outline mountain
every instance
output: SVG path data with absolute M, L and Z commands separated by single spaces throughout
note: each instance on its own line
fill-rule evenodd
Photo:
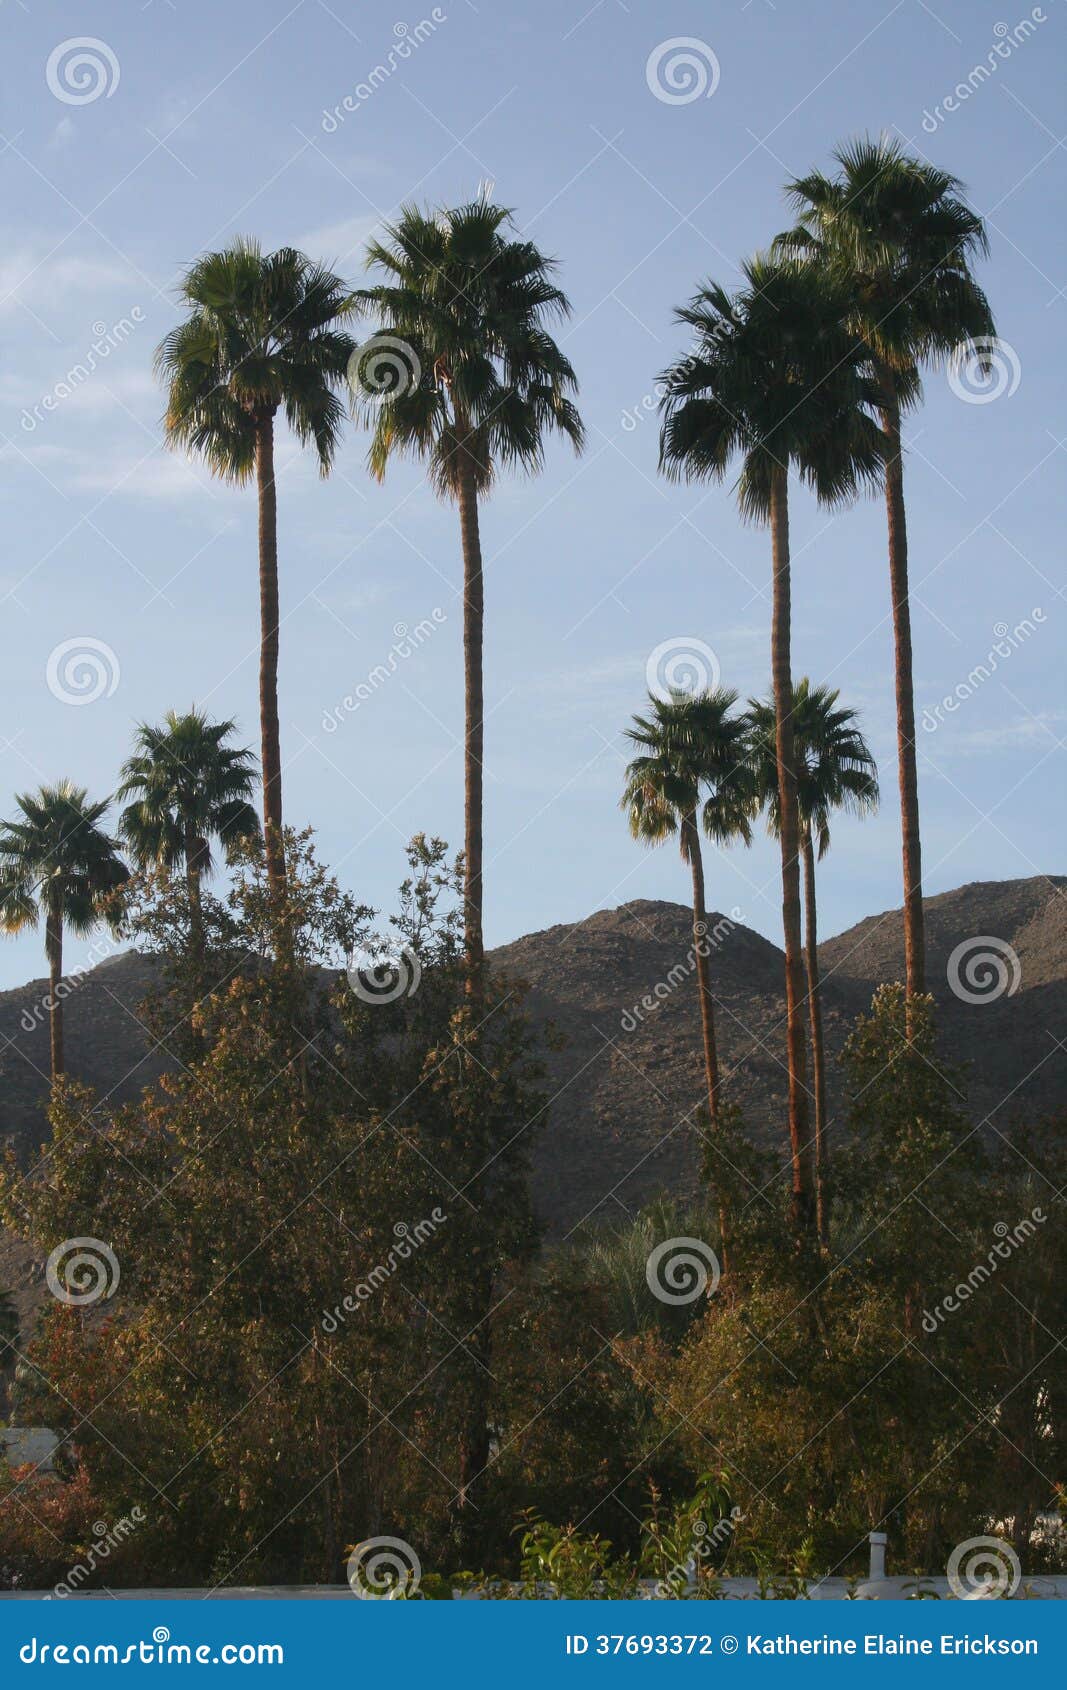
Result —
M 664 1189 L 685 1196 L 697 1193 L 701 1145 L 694 1111 L 704 1095 L 690 913 L 682 904 L 636 901 L 573 924 L 530 934 L 491 953 L 494 967 L 530 985 L 529 1008 L 537 1022 L 550 1023 L 563 1042 L 546 1053 L 551 1107 L 532 1144 L 535 1204 L 557 1237 L 588 1219 L 617 1215 Z M 928 970 L 947 1062 L 961 1070 L 971 1116 L 1005 1132 L 1022 1114 L 1050 1114 L 1067 1100 L 1067 905 L 1067 877 L 971 884 L 927 901 Z M 709 915 L 720 1046 L 730 1096 L 743 1107 L 747 1128 L 761 1144 L 784 1145 L 787 1095 L 782 952 L 774 944 L 726 916 Z M 150 959 L 128 951 L 79 978 L 66 1003 L 66 1039 L 69 1069 L 115 1100 L 133 1097 L 166 1066 L 166 1051 L 153 1048 L 137 1012 L 154 972 Z M 881 981 L 903 976 L 903 919 L 896 909 L 867 919 L 821 946 L 831 1109 L 841 1103 L 837 1059 L 849 1028 Z M 44 980 L 0 995 L 0 1131 L 28 1155 L 46 1135 L 41 1105 L 47 1090 L 48 1038 Z M 21 1245 L 0 1240 L 0 1282 L 26 1288 L 27 1259 Z

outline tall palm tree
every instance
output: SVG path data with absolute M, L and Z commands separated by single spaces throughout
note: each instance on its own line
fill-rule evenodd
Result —
M 463 633 L 465 684 L 465 931 L 467 990 L 474 999 L 480 994 L 483 971 L 483 668 L 484 588 L 478 505 L 502 469 L 517 468 L 533 473 L 542 467 L 547 436 L 555 430 L 580 451 L 584 429 L 571 397 L 577 388 L 574 370 L 545 325 L 570 313 L 568 300 L 552 280 L 555 264 L 531 242 L 513 237 L 511 213 L 482 195 L 475 201 L 433 214 L 409 206 L 368 250 L 368 265 L 388 279 L 355 295 L 365 312 L 376 314 L 380 331 L 360 353 L 353 387 L 359 410 L 374 425 L 368 463 L 380 480 L 395 453 L 424 459 L 436 491 L 458 505 L 463 559 Z
M 863 138 L 841 147 L 833 154 L 840 171 L 831 179 L 817 171 L 789 183 L 786 191 L 799 214 L 799 225 L 776 241 L 778 250 L 804 253 L 837 272 L 852 290 L 851 322 L 868 344 L 877 391 L 876 406 L 885 438 L 885 489 L 894 640 L 907 994 L 911 999 L 925 991 L 925 955 L 906 519 L 900 418 L 921 399 L 920 366 L 973 349 L 981 356 L 984 342 L 996 334 L 989 302 L 972 275 L 972 263 L 988 246 L 983 220 L 961 199 L 962 185 L 954 176 L 907 154 L 895 140 Z
M 801 262 L 760 257 L 743 265 L 744 286 L 732 297 L 715 284 L 706 284 L 676 318 L 694 333 L 693 350 L 663 374 L 660 468 L 670 479 L 724 480 L 736 455 L 742 462 L 737 487 L 741 516 L 770 525 L 773 566 L 771 664 L 776 713 L 776 750 L 780 803 L 789 1088 L 789 1122 L 793 1213 L 798 1236 L 813 1225 L 806 1079 L 797 792 L 792 727 L 788 478 L 792 468 L 826 506 L 840 506 L 877 479 L 883 455 L 880 431 L 864 407 L 872 400 L 862 344 L 844 321 L 851 298 L 846 288 Z
M 819 965 L 815 865 L 830 848 L 830 815 L 835 809 L 862 816 L 876 809 L 879 796 L 876 765 L 859 727 L 857 711 L 838 706 L 839 691 L 815 686 L 804 676 L 793 688 L 793 738 L 804 885 L 804 931 L 815 1116 L 814 1156 L 817 1233 L 824 1249 L 829 1243 L 830 1204 L 825 1069 Z M 776 715 L 773 698 L 763 701 L 749 700 L 749 720 L 754 778 L 761 800 L 767 807 L 770 830 L 777 836 L 780 831 L 780 802 L 776 754 Z
M 86 791 L 65 780 L 41 787 L 37 793 L 16 795 L 19 819 L 0 823 L 0 925 L 9 935 L 37 927 L 42 914 L 45 922 L 45 946 L 50 978 L 49 1003 L 52 1079 L 64 1073 L 62 976 L 64 931 L 84 936 L 103 920 L 116 932 L 119 914 L 114 896 L 130 876 L 118 853 L 118 844 L 100 826 L 110 801 L 90 802 Z
M 227 743 L 236 730 L 234 721 L 211 722 L 203 712 L 193 709 L 183 715 L 168 711 L 161 726 L 139 725 L 133 755 L 124 763 L 117 801 L 129 801 L 120 818 L 119 829 L 138 867 L 157 865 L 169 870 L 183 864 L 189 901 L 192 949 L 198 954 L 203 947 L 202 878 L 213 869 L 211 841 L 216 839 L 224 848 L 260 837 L 260 826 L 252 801 L 258 772 L 253 752 Z
M 281 758 L 278 713 L 279 590 L 274 437 L 275 419 L 280 409 L 300 443 L 314 447 L 323 476 L 330 471 L 346 410 L 339 396 L 354 343 L 340 326 L 352 310 L 348 291 L 339 278 L 291 247 L 264 256 L 256 242 L 240 238 L 224 250 L 203 255 L 186 273 L 179 294 L 188 316 L 159 343 L 155 368 L 169 388 L 165 427 L 169 441 L 200 454 L 214 473 L 239 484 L 255 475 L 259 502 L 260 692 L 265 849 L 269 883 L 279 897 L 285 881 L 282 829 Z
M 721 1084 L 710 973 L 704 869 L 699 832 L 721 847 L 737 840 L 750 844 L 755 790 L 748 762 L 745 717 L 733 714 L 738 694 L 720 687 L 694 694 L 673 690 L 667 700 L 649 693 L 649 715 L 637 717 L 625 736 L 640 752 L 627 767 L 621 807 L 627 813 L 632 836 L 655 844 L 678 834 L 682 861 L 688 865 L 692 877 L 693 953 L 700 1005 L 708 1112 L 713 1135 L 720 1122 Z M 725 1217 L 720 1204 L 720 1234 L 724 1255 L 727 1247 Z

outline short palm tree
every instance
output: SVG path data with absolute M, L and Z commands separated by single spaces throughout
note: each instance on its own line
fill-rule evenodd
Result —
M 86 791 L 65 780 L 31 794 L 16 795 L 19 818 L 0 823 L 0 925 L 9 935 L 37 927 L 42 914 L 45 922 L 45 946 L 50 978 L 49 1001 L 52 1079 L 64 1073 L 62 976 L 64 935 L 67 930 L 84 937 L 103 920 L 116 932 L 120 914 L 114 897 L 130 876 L 120 857 L 118 844 L 100 826 L 110 801 L 90 802 Z
M 369 268 L 385 274 L 386 280 L 355 295 L 365 313 L 376 315 L 380 334 L 365 349 L 372 360 L 376 342 L 407 361 L 381 389 L 372 382 L 372 363 L 353 385 L 358 408 L 374 429 L 368 458 L 372 472 L 381 479 L 392 456 L 406 454 L 423 459 L 435 490 L 458 506 L 463 558 L 463 629 L 465 688 L 465 938 L 468 993 L 479 995 L 483 973 L 483 674 L 484 588 L 478 505 L 501 471 L 515 467 L 532 474 L 542 467 L 547 436 L 558 432 L 580 451 L 584 430 L 571 396 L 577 391 L 574 370 L 545 325 L 568 314 L 570 304 L 552 279 L 555 264 L 531 242 L 513 237 L 510 213 L 482 195 L 476 201 L 430 215 L 410 206 L 368 249 Z
M 194 709 L 181 716 L 169 710 L 160 726 L 141 724 L 136 733 L 135 752 L 124 765 L 116 799 L 126 803 L 118 827 L 138 867 L 184 868 L 189 902 L 192 949 L 198 954 L 203 945 L 202 878 L 213 869 L 211 841 L 216 839 L 225 849 L 260 837 L 259 821 L 252 801 L 258 772 L 253 752 L 228 743 L 237 728 L 233 721 L 211 722 L 204 713 Z
M 627 813 L 632 836 L 654 844 L 678 834 L 682 861 L 688 865 L 692 877 L 693 955 L 700 1005 L 708 1110 L 713 1136 L 720 1120 L 721 1086 L 710 970 L 704 871 L 700 832 L 719 847 L 738 841 L 750 844 L 755 792 L 748 761 L 745 718 L 734 713 L 737 693 L 720 688 L 697 693 L 672 692 L 666 700 L 650 693 L 648 716 L 636 716 L 626 736 L 639 753 L 627 767 L 621 807 Z M 720 1211 L 720 1233 L 726 1250 L 725 1216 Z
M 839 148 L 834 155 L 839 170 L 832 179 L 816 171 L 788 184 L 788 193 L 799 214 L 799 225 L 776 241 L 777 250 L 800 252 L 833 269 L 844 279 L 852 294 L 851 322 L 869 345 L 878 412 L 885 437 L 885 487 L 894 636 L 907 993 L 910 999 L 925 991 L 925 956 L 907 540 L 901 435 L 901 413 L 921 399 L 920 366 L 954 356 L 996 335 L 990 304 L 972 275 L 972 261 L 988 249 L 983 220 L 964 203 L 957 178 L 907 153 L 894 140 L 865 138 Z
M 780 801 L 789 1088 L 789 1123 L 794 1221 L 799 1234 L 813 1225 L 805 1056 L 797 788 L 792 736 L 788 474 L 794 469 L 825 506 L 838 506 L 878 479 L 883 456 L 881 432 L 866 409 L 872 399 L 863 346 L 845 320 L 850 301 L 848 289 L 802 262 L 759 257 L 743 266 L 744 286 L 734 297 L 710 283 L 676 317 L 694 332 L 693 350 L 663 374 L 661 469 L 670 479 L 723 480 L 736 456 L 741 465 L 737 487 L 741 516 L 770 525 L 773 562 L 771 666 L 776 707 L 776 754 Z
M 815 1115 L 814 1152 L 817 1232 L 824 1249 L 829 1243 L 830 1205 L 825 1070 L 819 965 L 815 865 L 830 848 L 830 815 L 835 809 L 862 816 L 876 809 L 879 796 L 876 765 L 858 725 L 857 711 L 838 706 L 839 691 L 813 686 L 805 676 L 793 688 L 793 737 L 804 882 L 804 930 Z M 773 699 L 748 701 L 754 779 L 773 834 L 780 832 L 780 798 L 777 774 L 775 709 Z
M 186 272 L 179 294 L 188 314 L 159 344 L 155 368 L 169 388 L 165 427 L 169 441 L 200 454 L 214 473 L 237 484 L 256 477 L 259 505 L 260 686 L 264 826 L 267 869 L 272 890 L 279 896 L 285 879 L 282 827 L 281 757 L 278 712 L 279 594 L 274 434 L 275 418 L 281 410 L 299 442 L 313 446 L 323 475 L 330 471 L 346 410 L 339 396 L 354 343 L 341 326 L 351 310 L 349 292 L 339 278 L 290 247 L 265 256 L 255 242 L 241 238 L 222 251 L 206 254 Z

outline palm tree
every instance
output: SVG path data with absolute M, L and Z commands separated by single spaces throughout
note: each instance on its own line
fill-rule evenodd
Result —
M 718 1127 L 720 1110 L 720 1076 L 708 955 L 706 900 L 700 830 L 719 847 L 739 839 L 749 845 L 755 791 L 748 764 L 745 717 L 732 714 L 738 698 L 735 691 L 720 688 L 698 693 L 672 692 L 668 700 L 649 694 L 650 714 L 637 717 L 625 736 L 641 753 L 627 766 L 621 808 L 627 812 L 632 836 L 655 844 L 678 834 L 682 861 L 688 865 L 692 879 L 694 961 L 700 1001 L 708 1110 L 712 1129 Z
M 724 480 L 735 454 L 742 460 L 737 487 L 741 516 L 770 525 L 773 562 L 771 665 L 776 711 L 776 749 L 780 802 L 789 1089 L 789 1121 L 793 1212 L 798 1235 L 812 1225 L 810 1145 L 808 1141 L 796 772 L 792 745 L 788 477 L 793 467 L 826 506 L 840 505 L 877 480 L 883 456 L 880 430 L 864 408 L 872 399 L 862 344 L 844 322 L 850 299 L 847 289 L 802 263 L 758 258 L 743 265 L 744 287 L 733 297 L 709 282 L 676 318 L 694 331 L 694 350 L 664 373 L 660 467 L 669 478 Z
M 256 476 L 259 506 L 260 686 L 264 827 L 267 870 L 272 893 L 279 899 L 285 884 L 278 702 L 279 601 L 274 422 L 280 409 L 300 443 L 313 445 L 324 477 L 330 471 L 346 410 L 339 396 L 354 343 L 338 326 L 352 310 L 347 290 L 339 278 L 290 247 L 264 256 L 255 241 L 239 239 L 222 251 L 206 254 L 186 272 L 180 298 L 189 315 L 159 343 L 155 368 L 169 388 L 165 428 L 170 442 L 201 454 L 213 472 L 239 485 Z
M 901 413 L 921 399 L 920 366 L 973 349 L 979 355 L 996 330 L 989 303 L 972 276 L 971 263 L 988 245 L 983 222 L 960 198 L 962 185 L 955 177 L 905 153 L 896 141 L 864 138 L 836 150 L 839 173 L 833 180 L 817 171 L 789 183 L 786 191 L 799 213 L 799 225 L 776 241 L 778 250 L 800 252 L 835 270 L 852 290 L 851 322 L 869 346 L 879 415 L 885 439 L 885 486 L 894 641 L 907 992 L 910 1000 L 925 991 L 925 955 L 906 519 L 901 438 Z
M 858 725 L 857 711 L 838 707 L 839 690 L 812 686 L 806 676 L 794 686 L 792 715 L 801 847 L 804 872 L 804 930 L 815 1115 L 814 1155 L 817 1232 L 821 1246 L 828 1246 L 830 1210 L 825 1071 L 819 966 L 815 866 L 830 847 L 830 813 L 839 809 L 857 815 L 869 814 L 877 807 L 879 795 L 876 765 Z M 780 802 L 776 755 L 776 719 L 773 698 L 765 701 L 749 700 L 749 720 L 754 778 L 762 802 L 767 806 L 770 830 L 777 836 L 780 830 Z
M 117 932 L 119 915 L 114 896 L 129 878 L 129 871 L 118 855 L 118 844 L 99 825 L 109 806 L 109 800 L 91 803 L 85 790 L 67 780 L 41 787 L 37 793 L 16 795 L 19 819 L 0 823 L 0 925 L 9 935 L 37 927 L 42 913 L 45 921 L 45 946 L 50 978 L 49 1001 L 52 1080 L 64 1073 L 62 976 L 64 931 L 84 936 L 103 920 Z
M 545 324 L 569 313 L 569 302 L 551 278 L 556 265 L 531 242 L 511 236 L 511 214 L 482 195 L 473 202 L 430 215 L 410 206 L 368 249 L 368 264 L 388 279 L 355 295 L 365 312 L 376 312 L 381 330 L 361 351 L 354 390 L 359 410 L 374 425 L 368 464 L 380 480 L 394 454 L 409 454 L 425 460 L 435 491 L 458 504 L 464 570 L 463 627 L 465 686 L 465 867 L 464 906 L 467 991 L 475 1000 L 481 993 L 483 970 L 483 666 L 484 587 L 478 506 L 501 470 L 516 467 L 532 474 L 542 467 L 547 436 L 555 430 L 580 451 L 584 429 L 571 397 L 577 386 L 573 369 Z
M 192 949 L 199 955 L 203 945 L 201 879 L 213 869 L 211 842 L 214 838 L 227 849 L 237 843 L 260 838 L 260 824 L 252 803 L 257 771 L 253 752 L 227 744 L 237 727 L 233 721 L 211 722 L 204 713 L 193 709 L 183 715 L 168 711 L 161 726 L 139 725 L 133 754 L 124 765 L 117 800 L 130 800 L 120 818 L 119 829 L 138 867 L 159 866 L 169 870 L 184 865 L 189 904 Z

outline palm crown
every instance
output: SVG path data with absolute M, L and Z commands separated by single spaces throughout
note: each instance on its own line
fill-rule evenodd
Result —
M 920 396 L 916 366 L 927 360 L 943 358 L 960 347 L 993 336 L 995 327 L 989 302 L 971 274 L 971 261 L 989 249 L 982 219 L 961 199 L 961 183 L 952 175 L 905 153 L 899 144 L 884 137 L 876 141 L 865 137 L 835 150 L 839 173 L 834 179 L 817 171 L 788 183 L 787 192 L 799 215 L 799 225 L 776 239 L 775 251 L 805 254 L 838 273 L 854 291 L 852 321 L 878 360 L 896 373 L 900 399 L 909 404 Z
M 108 808 L 108 801 L 90 802 L 86 791 L 66 780 L 41 787 L 37 793 L 15 795 L 20 818 L 0 824 L 0 921 L 10 934 L 37 927 L 40 913 L 80 935 L 88 934 L 109 910 L 109 898 L 130 876 L 119 856 L 117 842 L 98 826 Z
M 511 214 L 484 197 L 433 216 L 410 206 L 367 251 L 370 266 L 384 272 L 390 280 L 354 295 L 363 312 L 377 312 L 382 336 L 400 339 L 411 369 L 394 367 L 384 388 L 375 382 L 374 341 L 361 350 L 355 390 L 356 402 L 374 424 L 369 464 L 379 478 L 394 451 L 426 458 L 438 491 L 454 495 L 462 469 L 469 466 L 479 491 L 489 486 L 498 468 L 512 465 L 532 472 L 541 465 L 546 434 L 553 429 L 581 448 L 583 428 L 571 396 L 577 389 L 574 370 L 544 324 L 569 313 L 569 302 L 551 278 L 555 263 L 530 242 L 509 237 Z
M 252 803 L 258 768 L 252 751 L 227 744 L 236 727 L 233 721 L 211 722 L 203 712 L 192 710 L 183 715 L 168 711 L 161 726 L 141 725 L 136 735 L 136 752 L 124 765 L 117 800 L 129 801 L 120 818 L 120 830 L 139 866 L 157 864 L 170 870 L 183 862 L 203 873 L 212 872 L 211 839 L 218 839 L 224 847 L 260 836 L 259 820 Z
M 755 795 L 746 753 L 745 719 L 731 714 L 739 696 L 732 690 L 720 688 L 699 693 L 672 692 L 667 700 L 650 693 L 650 715 L 636 718 L 626 736 L 641 753 L 628 765 L 621 807 L 627 811 L 632 835 L 655 843 L 679 832 L 683 859 L 689 861 L 689 838 L 684 824 L 687 818 L 698 814 L 706 836 L 720 845 L 736 840 L 749 844 Z
M 878 427 L 863 408 L 877 397 L 865 369 L 864 346 L 847 322 L 850 298 L 846 285 L 796 260 L 760 257 L 744 263 L 745 286 L 733 298 L 717 284 L 706 283 L 688 306 L 677 311 L 676 318 L 695 332 L 694 350 L 663 373 L 661 468 L 670 479 L 724 479 L 735 453 L 743 458 L 737 491 L 742 515 L 761 521 L 769 519 L 774 475 L 794 467 L 823 503 L 833 506 L 853 498 L 862 486 L 876 484 L 883 453 Z
M 156 353 L 156 371 L 169 386 L 165 427 L 170 440 L 199 452 L 218 475 L 242 483 L 255 470 L 257 421 L 282 409 L 300 443 L 314 445 L 323 474 L 330 468 L 346 411 L 339 396 L 353 347 L 352 338 L 335 325 L 352 312 L 348 290 L 338 277 L 288 246 L 265 256 L 256 242 L 240 238 L 226 249 L 204 255 L 186 272 L 179 295 L 189 315 L 163 339 Z
M 792 716 L 798 806 L 802 829 L 817 843 L 820 860 L 830 845 L 830 813 L 836 809 L 860 816 L 877 808 L 879 792 L 875 762 L 858 726 L 858 712 L 838 705 L 839 691 L 823 686 L 813 686 L 805 676 L 794 685 Z M 774 701 L 749 700 L 750 743 L 754 780 L 762 802 L 767 806 L 769 826 L 776 835 L 779 828 L 779 787 L 775 740 L 776 728 Z

